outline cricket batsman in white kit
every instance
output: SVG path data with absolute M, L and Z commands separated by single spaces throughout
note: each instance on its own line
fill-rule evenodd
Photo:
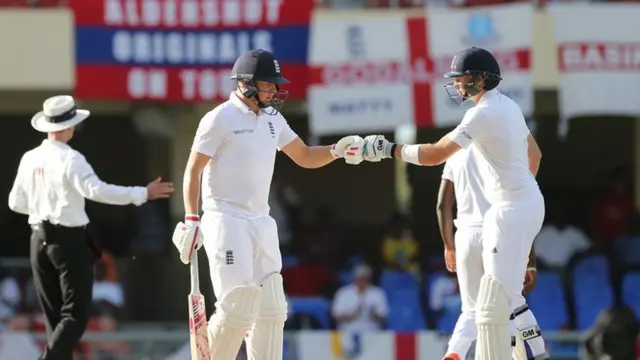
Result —
M 186 167 L 183 181 L 185 221 L 177 226 L 188 231 L 176 231 L 180 236 L 173 238 L 183 263 L 189 263 L 192 252 L 200 247 L 203 241 L 208 258 L 214 292 L 217 300 L 215 312 L 209 322 L 209 343 L 211 360 L 234 360 L 247 333 L 247 349 L 249 360 L 282 360 L 284 324 L 287 316 L 287 305 L 280 273 L 282 265 L 276 222 L 269 215 L 268 199 L 277 151 L 282 151 L 301 167 L 312 169 L 324 166 L 349 152 L 349 163 L 356 164 L 361 163 L 364 140 L 358 136 L 345 137 L 332 146 L 307 146 L 290 127 L 279 111 L 288 93 L 279 87 L 290 82 L 282 76 L 279 63 L 271 52 L 263 50 L 252 50 L 237 59 L 234 65 L 231 78 L 237 82 L 237 87 L 228 100 L 205 115 L 200 121 Z M 202 187 L 202 220 L 198 215 L 198 203 Z
M 477 337 L 475 318 L 475 305 L 484 269 L 482 257 L 482 232 L 484 215 L 491 206 L 484 193 L 484 183 L 480 169 L 487 166 L 486 162 L 473 144 L 466 149 L 462 149 L 446 160 L 443 170 L 436 211 L 444 249 L 445 264 L 448 271 L 455 272 L 458 280 L 462 310 L 449 341 L 447 350 L 443 360 L 460 360 L 465 359 L 472 343 Z M 535 286 L 537 271 L 535 253 L 532 246 L 529 255 L 529 263 L 527 267 L 524 294 L 531 292 Z M 511 324 L 513 360 L 527 360 L 526 349 L 521 339 L 515 337 L 515 325 L 512 320 Z M 530 158 L 530 171 L 537 171 L 539 158 Z M 454 215 L 454 203 L 458 213 Z
M 433 166 L 441 164 L 461 149 L 474 144 L 487 165 L 481 169 L 490 206 L 483 219 L 482 237 L 484 274 L 481 279 L 476 304 L 476 322 L 478 334 L 475 359 L 482 360 L 511 360 L 511 340 L 509 328 L 510 318 L 515 322 L 518 334 L 530 350 L 529 358 L 538 360 L 549 359 L 536 319 L 527 305 L 522 293 L 529 252 L 535 237 L 541 228 L 544 216 L 544 200 L 537 183 L 529 167 L 531 157 L 541 157 L 539 149 L 526 124 L 521 110 L 515 102 L 495 89 L 502 79 L 498 62 L 489 51 L 474 47 L 462 51 L 453 58 L 450 71 L 444 76 L 455 80 L 446 87 L 453 100 L 462 103 L 470 100 L 476 105 L 467 111 L 460 124 L 451 132 L 434 144 L 402 145 L 389 142 L 381 135 L 370 135 L 365 138 L 364 159 L 368 161 L 379 161 L 384 158 L 400 159 L 411 164 Z

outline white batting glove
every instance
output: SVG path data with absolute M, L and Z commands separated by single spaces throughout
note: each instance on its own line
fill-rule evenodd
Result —
M 336 144 L 332 145 L 330 152 L 334 158 L 345 158 L 345 162 L 349 164 L 356 165 L 363 161 L 364 141 L 360 136 L 355 135 L 351 135 L 341 138 Z
M 370 135 L 365 137 L 365 143 L 363 155 L 364 160 L 371 162 L 378 162 L 385 158 L 393 158 L 393 150 L 395 144 L 390 142 L 382 135 Z
M 179 253 L 180 259 L 184 264 L 188 265 L 195 250 L 196 252 L 202 246 L 203 240 L 203 236 L 200 227 L 200 219 L 198 215 L 194 215 L 186 214 L 184 223 L 179 221 L 173 234 L 172 240 Z

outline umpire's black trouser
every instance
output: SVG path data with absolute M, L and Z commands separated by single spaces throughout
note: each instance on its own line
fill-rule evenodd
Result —
M 53 225 L 46 223 L 32 226 L 31 246 L 30 257 L 36 291 L 46 319 L 47 343 L 42 360 L 72 360 L 74 350 L 85 330 L 88 322 L 92 302 L 93 274 L 93 264 L 91 251 L 87 241 L 87 234 L 84 227 L 78 227 L 72 228 Z

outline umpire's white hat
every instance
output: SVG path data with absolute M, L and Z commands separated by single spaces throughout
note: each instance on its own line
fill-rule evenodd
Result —
M 64 95 L 52 96 L 43 102 L 43 110 L 34 115 L 31 120 L 31 124 L 34 129 L 40 132 L 48 133 L 61 131 L 77 125 L 89 117 L 90 111 L 82 109 L 78 109 L 72 96 Z

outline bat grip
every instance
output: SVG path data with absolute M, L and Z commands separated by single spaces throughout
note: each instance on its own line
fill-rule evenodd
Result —
M 194 293 L 200 293 L 199 286 L 199 278 L 198 261 L 197 250 L 194 250 L 190 263 L 190 272 L 191 288 L 191 292 Z

